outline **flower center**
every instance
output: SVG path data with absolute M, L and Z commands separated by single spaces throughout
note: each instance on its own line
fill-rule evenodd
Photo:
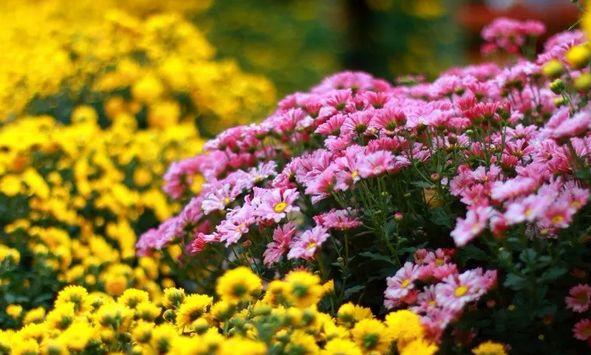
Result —
M 358 177 L 359 175 L 358 171 L 356 170 L 355 170 L 351 172 L 351 177 L 354 179 Z
M 435 260 L 435 264 L 438 266 L 440 266 L 444 265 L 444 259 L 438 258 Z
M 281 213 L 287 208 L 288 204 L 283 201 L 276 204 L 275 204 L 273 208 L 276 213 Z
M 454 292 L 455 297 L 459 297 L 458 298 L 463 296 L 467 293 L 468 289 L 466 286 L 462 285 L 458 287 L 457 287 Z
M 226 197 L 223 199 L 223 203 L 226 205 L 228 205 L 231 201 L 232 200 L 228 197 Z
M 311 241 L 307 243 L 306 248 L 308 250 L 314 249 L 317 245 L 316 242 L 312 241 Z
M 401 283 L 401 287 L 403 288 L 407 288 L 410 284 L 411 283 L 410 279 L 406 279 Z
M 564 217 L 561 215 L 557 215 L 552 218 L 552 223 L 555 224 L 559 224 L 563 222 L 564 221 Z

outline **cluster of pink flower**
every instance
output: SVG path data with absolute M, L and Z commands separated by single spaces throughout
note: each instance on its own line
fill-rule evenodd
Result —
M 579 285 L 572 287 L 569 292 L 569 296 L 565 298 L 567 308 L 577 313 L 583 313 L 588 311 L 591 305 L 591 287 L 587 284 L 579 284 Z M 586 318 L 577 322 L 573 328 L 573 332 L 576 339 L 587 341 L 591 346 L 591 318 Z
M 406 176 L 407 185 L 419 181 L 447 196 L 456 196 L 466 207 L 450 234 L 459 248 L 488 230 L 499 237 L 519 223 L 529 239 L 553 236 L 570 225 L 576 213 L 588 202 L 589 191 L 577 174 L 589 168 L 591 148 L 591 107 L 587 106 L 587 94 L 569 95 L 550 85 L 543 69 L 548 60 L 565 61 L 564 55 L 569 48 L 584 41 L 584 34 L 574 31 L 551 38 L 536 62 L 522 59 L 507 67 L 487 63 L 449 70 L 432 83 L 421 82 L 408 86 L 395 86 L 364 73 L 346 72 L 329 77 L 309 92 L 290 95 L 280 102 L 276 111 L 261 123 L 231 128 L 207 143 L 203 154 L 172 165 L 165 177 L 165 190 L 175 198 L 186 197 L 191 178 L 197 173 L 203 175 L 205 182 L 200 193 L 192 197 L 179 214 L 144 234 L 136 245 L 140 253 L 147 254 L 174 241 L 188 241 L 187 250 L 196 255 L 210 246 L 232 248 L 240 242 L 264 243 L 261 254 L 249 253 L 249 258 L 260 259 L 271 270 L 276 263 L 313 261 L 328 240 L 334 246 L 342 242 L 333 235 L 360 228 L 360 235 L 376 234 L 380 226 L 372 225 L 365 213 L 384 206 L 379 199 L 405 199 L 392 184 L 398 176 Z M 388 283 L 385 302 L 389 307 L 413 304 L 430 328 L 439 332 L 456 317 L 466 303 L 476 300 L 495 283 L 496 273 L 477 269 L 459 274 L 455 265 L 448 261 L 449 253 L 439 249 L 435 254 L 423 252 L 425 260 L 404 266 Z M 539 36 L 544 28 L 530 22 L 522 24 L 500 20 L 485 30 L 485 37 L 507 50 L 521 43 L 526 36 Z M 413 280 L 438 280 L 421 293 L 413 291 Z M 569 68 L 564 77 L 568 81 L 589 70 Z M 396 209 L 378 212 L 392 216 Z M 437 266 L 439 254 L 446 262 Z
M 518 21 L 507 18 L 498 18 L 482 30 L 482 37 L 487 42 L 482 48 L 483 54 L 488 54 L 499 51 L 503 51 L 514 54 L 518 54 L 522 48 L 526 45 L 528 38 L 535 38 L 544 34 L 546 30 L 544 24 L 537 21 Z
M 144 236 L 137 246 L 142 252 L 158 248 L 199 225 L 213 212 L 223 212 L 225 217 L 210 235 L 194 234 L 201 244 L 217 242 L 236 243 L 253 225 L 266 226 L 282 222 L 289 213 L 296 212 L 303 193 L 315 203 L 337 192 L 349 190 L 361 180 L 395 172 L 426 160 L 436 151 L 454 151 L 458 160 L 465 161 L 449 183 L 449 190 L 468 206 L 467 217 L 459 220 L 452 235 L 458 245 L 464 245 L 489 225 L 494 232 L 500 233 L 511 224 L 536 221 L 543 235 L 568 226 L 574 213 L 587 202 L 588 190 L 578 186 L 573 175 L 574 163 L 581 160 L 588 161 L 591 139 L 589 135 L 589 109 L 571 116 L 567 107 L 556 110 L 553 100 L 556 95 L 543 85 L 540 65 L 524 61 L 505 69 L 489 64 L 453 69 L 432 84 L 419 84 L 412 87 L 392 87 L 385 82 L 361 73 L 342 73 L 329 78 L 309 93 L 296 93 L 280 102 L 278 111 L 261 123 L 232 128 L 208 143 L 206 153 L 173 165 L 166 175 L 166 190 L 173 196 L 182 196 L 187 177 L 199 171 L 207 180 L 201 193 L 188 203 L 182 213 Z M 322 244 L 327 227 L 305 234 Z M 545 126 L 536 126 L 531 120 L 545 116 L 551 116 Z M 476 160 L 486 163 L 473 169 L 467 164 Z M 280 172 L 276 162 L 286 161 Z M 340 218 L 353 218 L 340 211 Z M 303 150 L 298 156 L 295 149 Z
M 432 338 L 438 339 L 449 323 L 459 318 L 464 307 L 468 304 L 478 300 L 490 289 L 496 284 L 497 275 L 496 271 L 484 271 L 479 268 L 459 273 L 457 265 L 451 262 L 451 258 L 454 253 L 454 249 L 438 249 L 434 251 L 420 249 L 415 252 L 414 263 L 408 262 L 392 277 L 387 278 L 387 288 L 385 292 L 385 305 L 388 309 L 401 307 L 408 308 L 420 316 L 423 324 Z

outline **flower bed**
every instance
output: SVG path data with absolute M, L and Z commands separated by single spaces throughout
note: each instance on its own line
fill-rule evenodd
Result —
M 395 309 L 407 309 L 419 315 L 428 337 L 445 351 L 463 351 L 489 339 L 500 341 L 516 352 L 579 352 L 586 348 L 589 321 L 578 316 L 589 307 L 588 279 L 589 175 L 590 112 L 588 105 L 590 52 L 584 34 L 576 30 L 553 36 L 538 56 L 529 45 L 545 30 L 542 24 L 501 19 L 484 29 L 486 53 L 507 53 L 517 58 L 504 66 L 488 63 L 449 70 L 432 83 L 417 82 L 397 87 L 367 74 L 347 72 L 331 76 L 308 92 L 293 94 L 281 100 L 276 111 L 261 123 L 230 128 L 205 145 L 205 152 L 172 165 L 165 176 L 167 193 L 186 202 L 183 211 L 142 236 L 136 247 L 143 256 L 177 242 L 187 251 L 179 260 L 205 290 L 212 287 L 210 282 L 228 266 L 245 265 L 267 281 L 298 269 L 315 270 L 322 280 L 333 280 L 335 290 L 325 308 L 353 300 L 381 315 Z M 194 195 L 185 187 L 196 173 L 206 178 L 201 191 Z

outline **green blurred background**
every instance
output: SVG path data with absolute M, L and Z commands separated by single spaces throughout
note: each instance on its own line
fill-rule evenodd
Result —
M 236 58 L 246 71 L 264 74 L 275 83 L 280 96 L 296 90 L 304 90 L 328 74 L 345 69 L 360 69 L 388 79 L 400 74 L 413 73 L 423 73 L 431 76 L 454 63 L 461 64 L 464 58 L 463 51 L 464 36 L 453 16 L 457 12 L 460 0 L 282 0 L 218 0 L 206 11 L 194 16 L 195 21 L 218 50 L 220 56 Z
M 424 74 L 429 80 L 446 68 L 481 60 L 479 53 L 479 32 L 482 27 L 496 17 L 533 18 L 543 21 L 548 25 L 551 33 L 563 30 L 576 21 L 578 11 L 569 0 L 215 0 L 207 10 L 192 17 L 218 50 L 219 56 L 236 58 L 246 71 L 263 74 L 275 83 L 280 97 L 290 92 L 306 89 L 331 73 L 346 69 L 360 69 L 390 80 L 405 74 Z

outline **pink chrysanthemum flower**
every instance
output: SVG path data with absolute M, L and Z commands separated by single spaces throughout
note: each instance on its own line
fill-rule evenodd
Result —
M 582 319 L 574 325 L 573 329 L 574 337 L 577 339 L 585 341 L 589 339 L 591 336 L 591 319 Z
M 309 260 L 313 258 L 316 252 L 329 237 L 328 231 L 323 227 L 317 226 L 312 229 L 303 232 L 298 238 L 294 239 L 290 245 L 290 250 L 288 254 L 288 259 L 305 259 Z
M 575 312 L 580 313 L 587 311 L 589 309 L 591 302 L 591 286 L 584 284 L 580 284 L 573 287 L 569 290 L 569 295 L 565 299 L 568 308 Z
M 487 224 L 491 213 L 491 207 L 477 207 L 477 208 L 468 210 L 465 220 L 459 217 L 455 228 L 451 233 L 451 234 L 457 246 L 463 246 L 473 239 L 483 231 Z
M 394 276 L 387 278 L 387 288 L 384 293 L 385 298 L 394 304 L 398 304 L 400 300 L 406 297 L 415 287 L 414 281 L 417 280 L 420 274 L 420 267 L 410 262 L 406 262 L 403 267 L 398 270 Z
M 223 210 L 233 201 L 235 197 L 232 191 L 232 187 L 228 184 L 224 184 L 207 195 L 201 205 L 203 211 L 205 215 L 209 214 L 214 211 L 219 210 Z
M 272 189 L 263 189 L 254 187 L 254 194 L 253 203 L 256 207 L 253 213 L 264 220 L 271 220 L 277 223 L 287 216 L 288 213 L 292 212 L 299 211 L 299 207 L 294 205 L 298 198 L 299 194 L 296 189 L 287 189 L 283 190 L 278 188 Z
M 324 227 L 328 229 L 346 230 L 355 228 L 361 225 L 360 220 L 354 215 L 354 211 L 350 209 L 344 209 L 338 210 L 334 209 L 330 211 L 313 217 L 316 224 Z
M 462 309 L 467 303 L 477 300 L 496 282 L 496 271 L 488 271 L 483 274 L 482 269 L 478 268 L 473 270 L 470 270 L 456 276 L 449 276 L 441 283 L 437 284 L 437 302 L 445 308 L 458 311 Z
M 277 263 L 288 250 L 293 237 L 296 232 L 295 222 L 289 222 L 285 224 L 276 228 L 273 233 L 273 241 L 268 244 L 266 249 L 263 255 L 264 259 L 264 264 L 267 266 Z

